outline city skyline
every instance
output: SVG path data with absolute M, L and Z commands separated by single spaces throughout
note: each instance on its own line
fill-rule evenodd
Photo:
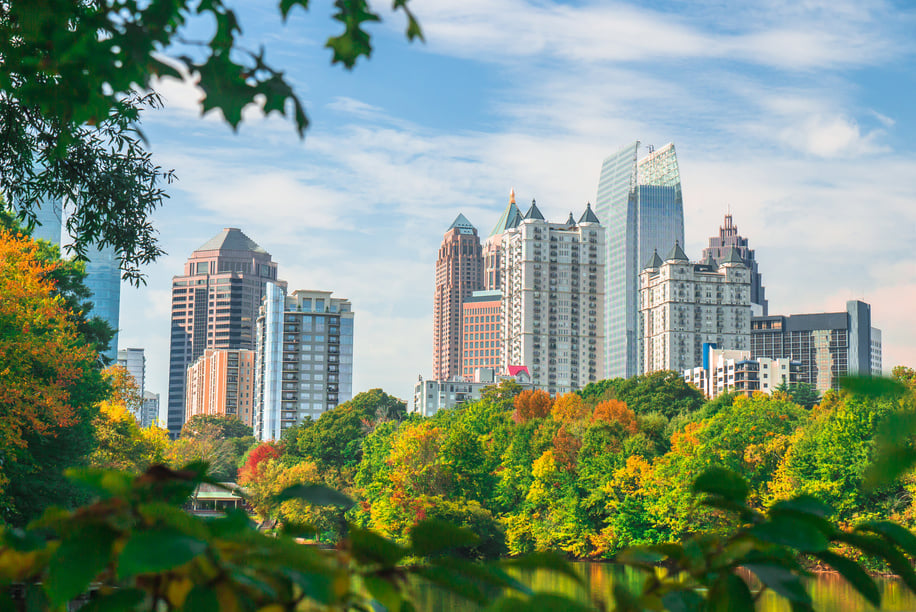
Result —
M 157 164 L 177 171 L 169 202 L 153 216 L 168 254 L 146 269 L 150 284 L 139 289 L 122 286 L 121 345 L 147 347 L 149 390 L 166 393 L 169 283 L 189 252 L 225 226 L 241 227 L 272 253 L 292 287 L 323 287 L 349 298 L 361 316 L 354 351 L 354 392 L 378 386 L 407 400 L 418 373 L 430 374 L 433 263 L 443 232 L 461 211 L 484 235 L 498 218 L 514 185 L 518 202 L 536 200 L 546 218 L 561 219 L 595 198 L 601 160 L 624 142 L 676 143 L 684 195 L 686 252 L 699 254 L 729 206 L 741 233 L 751 241 L 765 279 L 771 312 L 830 312 L 849 298 L 861 298 L 873 305 L 873 319 L 885 334 L 885 367 L 916 362 L 916 329 L 907 310 L 916 299 L 916 276 L 909 248 L 916 219 L 916 120 L 905 99 L 916 83 L 911 69 L 913 13 L 882 3 L 839 2 L 829 5 L 745 5 L 725 11 L 718 4 L 568 5 L 500 0 L 486 3 L 429 2 L 415 7 L 429 43 L 407 45 L 395 16 L 373 31 L 378 35 L 374 56 L 351 73 L 328 67 L 325 24 L 316 16 L 293 10 L 286 26 L 268 9 L 252 2 L 238 4 L 247 42 L 262 43 L 305 95 L 312 126 L 303 143 L 280 117 L 261 121 L 251 111 L 236 135 L 215 118 L 200 119 L 196 91 L 169 80 L 162 83 L 165 110 L 147 113 L 143 125 Z

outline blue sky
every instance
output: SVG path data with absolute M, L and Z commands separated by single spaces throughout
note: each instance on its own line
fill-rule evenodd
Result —
M 194 86 L 166 80 L 158 86 L 168 106 L 146 115 L 145 128 L 158 164 L 178 172 L 169 203 L 154 215 L 167 255 L 147 269 L 148 286 L 122 289 L 120 345 L 147 348 L 147 389 L 164 394 L 167 388 L 170 282 L 190 253 L 225 226 L 239 227 L 271 253 L 291 288 L 330 290 L 351 300 L 356 313 L 354 391 L 380 387 L 409 401 L 417 374 L 430 375 L 432 294 L 436 251 L 445 230 L 460 211 L 486 235 L 515 187 L 520 203 L 535 198 L 546 217 L 560 221 L 594 200 L 601 160 L 634 139 L 658 146 L 674 141 L 682 173 L 688 255 L 696 259 L 729 205 L 739 228 L 756 250 L 773 314 L 841 310 L 847 299 L 862 298 L 873 304 L 873 322 L 884 331 L 884 365 L 916 364 L 916 144 L 916 37 L 916 10 L 911 4 L 865 0 L 804 0 L 736 3 L 714 0 L 628 3 L 536 0 L 411 0 L 428 42 L 407 44 L 401 15 L 390 15 L 374 29 L 376 53 L 351 73 L 332 66 L 322 42 L 335 31 L 329 2 L 314 2 L 308 15 L 298 9 L 284 26 L 271 2 L 237 3 L 247 45 L 266 47 L 268 59 L 285 70 L 306 102 L 312 126 L 303 142 L 281 118 L 262 119 L 254 108 L 237 134 L 213 116 L 200 118 Z

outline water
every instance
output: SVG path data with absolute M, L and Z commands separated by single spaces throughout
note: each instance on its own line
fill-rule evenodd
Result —
M 616 582 L 621 581 L 632 591 L 637 592 L 642 581 L 642 574 L 634 570 L 598 563 L 575 563 L 576 567 L 584 578 L 584 585 L 579 585 L 565 577 L 543 572 L 523 572 L 519 574 L 522 580 L 538 591 L 546 591 L 561 594 L 583 602 L 609 601 L 612 588 Z M 875 610 L 837 574 L 820 574 L 809 581 L 808 587 L 814 601 L 815 610 L 826 612 L 862 612 Z M 420 612 L 471 612 L 481 609 L 475 605 L 429 586 L 423 585 L 416 588 L 416 603 Z M 876 581 L 882 594 L 882 611 L 916 611 L 916 595 L 909 592 L 898 579 L 878 577 Z M 788 603 L 771 592 L 766 592 L 757 608 L 761 612 L 791 612 Z

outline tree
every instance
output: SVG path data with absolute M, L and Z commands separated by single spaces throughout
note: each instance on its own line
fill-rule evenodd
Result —
M 80 500 L 80 495 L 63 478 L 62 469 L 82 462 L 91 450 L 94 407 L 107 394 L 107 387 L 96 368 L 97 358 L 92 346 L 86 344 L 63 297 L 56 294 L 52 274 L 56 265 L 39 258 L 39 245 L 24 236 L 0 229 L 0 458 L 0 496 L 5 520 L 19 524 L 35 516 L 51 503 L 70 504 Z
M 290 117 L 301 137 L 309 124 L 301 102 L 282 72 L 267 63 L 264 51 L 246 51 L 237 40 L 243 31 L 234 12 L 222 0 L 159 2 L 44 0 L 15 0 L 0 4 L 0 153 L 0 191 L 5 192 L 25 220 L 33 219 L 41 201 L 66 198 L 73 207 L 68 222 L 77 255 L 83 256 L 91 244 L 114 246 L 126 277 L 137 282 L 142 278 L 138 267 L 161 255 L 149 215 L 166 197 L 157 185 L 173 176 L 152 164 L 138 137 L 139 108 L 159 105 L 155 94 L 138 96 L 136 90 L 150 91 L 161 76 L 191 81 L 203 91 L 202 113 L 217 110 L 234 129 L 240 123 L 244 107 L 256 104 L 265 114 L 276 113 Z M 371 56 L 371 38 L 364 26 L 381 20 L 365 0 L 339 0 L 332 18 L 343 26 L 343 32 L 326 40 L 334 62 L 351 69 L 359 58 Z M 422 32 L 405 0 L 395 0 L 393 10 L 406 14 L 408 40 L 422 39 Z M 285 19 L 296 5 L 306 10 L 308 0 L 282 0 L 279 13 Z M 211 31 L 202 41 L 191 38 L 198 31 Z
M 635 414 L 627 407 L 626 403 L 621 401 L 612 399 L 599 402 L 596 406 L 593 413 L 593 420 L 600 421 L 604 421 L 608 423 L 618 423 L 627 431 L 632 434 L 636 433 L 638 429 L 637 420 Z
M 182 437 L 196 438 L 206 434 L 213 435 L 221 439 L 240 438 L 248 438 L 253 437 L 253 431 L 251 427 L 243 423 L 236 415 L 205 415 L 201 414 L 193 416 L 184 423 L 181 432 Z
M 561 423 L 569 423 L 586 419 L 591 413 L 591 408 L 576 392 L 571 392 L 557 397 L 551 409 L 551 414 L 554 419 Z
M 773 393 L 783 394 L 797 404 L 805 408 L 811 409 L 819 402 L 821 398 L 820 394 L 813 385 L 802 382 L 796 383 L 789 385 L 784 379 L 780 384 L 773 388 Z
M 549 394 L 545 391 L 539 390 L 524 390 L 518 393 L 514 398 L 513 403 L 515 410 L 513 414 L 513 420 L 517 423 L 523 423 L 535 418 L 542 418 L 550 414 L 551 407 L 553 402 Z

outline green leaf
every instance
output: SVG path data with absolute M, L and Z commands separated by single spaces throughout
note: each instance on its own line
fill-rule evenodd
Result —
M 745 582 L 737 575 L 729 573 L 723 575 L 712 584 L 708 597 L 707 608 L 708 612 L 754 612 L 755 608 L 753 598 Z
M 887 562 L 893 572 L 904 581 L 911 591 L 916 592 L 916 576 L 910 563 L 901 552 L 884 538 L 848 532 L 839 532 L 834 539 L 851 545 L 870 555 L 883 559 Z
M 373 532 L 355 527 L 350 527 L 349 538 L 352 556 L 361 564 L 376 563 L 389 567 L 394 565 L 404 557 L 408 551 L 403 547 Z
M 127 542 L 119 557 L 118 564 L 118 578 L 123 579 L 139 574 L 154 573 L 174 569 L 188 562 L 206 550 L 207 543 L 170 528 L 159 528 L 134 534 Z
M 755 574 L 761 582 L 783 597 L 791 601 L 811 605 L 811 597 L 801 582 L 800 577 L 785 568 L 774 565 L 760 564 L 745 564 L 744 567 Z
M 371 596 L 387 610 L 390 612 L 397 612 L 401 609 L 401 605 L 403 598 L 398 588 L 390 581 L 375 575 L 367 575 L 363 579 L 365 585 Z
M 771 506 L 770 512 L 777 511 L 782 511 L 806 514 L 822 518 L 826 518 L 832 514 L 832 509 L 827 505 L 812 496 L 803 495 L 787 500 L 780 501 Z
M 353 506 L 355 502 L 350 498 L 342 493 L 323 485 L 315 484 L 304 485 L 300 484 L 291 486 L 283 490 L 275 499 L 278 503 L 294 499 L 300 499 L 316 506 L 334 506 L 347 509 Z
M 451 549 L 476 545 L 480 539 L 471 531 L 444 521 L 433 519 L 421 521 L 410 530 L 411 549 L 415 555 L 423 557 L 442 552 Z
M 876 521 L 861 524 L 856 527 L 854 531 L 869 531 L 880 535 L 885 538 L 908 554 L 912 559 L 916 560 L 916 535 L 904 527 L 895 523 L 888 521 Z
M 415 575 L 428 581 L 449 592 L 482 605 L 486 604 L 489 598 L 478 584 L 457 572 L 441 566 L 426 566 L 417 568 L 414 572 Z
M 622 564 L 629 565 L 641 565 L 639 566 L 654 565 L 666 559 L 666 555 L 655 550 L 651 547 L 634 546 L 623 550 L 615 556 L 615 561 Z
M 701 612 L 703 603 L 703 597 L 695 591 L 691 590 L 680 590 L 667 593 L 661 599 L 666 609 L 670 612 Z
M 219 601 L 213 588 L 206 585 L 197 584 L 191 589 L 186 598 L 182 609 L 188 612 L 220 612 L 220 607 Z
M 749 534 L 763 541 L 790 547 L 802 552 L 814 552 L 826 550 L 829 543 L 822 530 L 810 522 L 786 515 L 776 515 L 766 522 L 754 526 L 748 530 Z
M 298 5 L 307 11 L 309 2 L 308 0 L 281 0 L 279 6 L 280 11 L 283 19 L 286 20 L 290 11 L 291 11 L 294 6 Z
M 88 525 L 83 527 L 73 536 L 64 538 L 49 562 L 47 579 L 44 584 L 53 605 L 60 605 L 85 592 L 92 581 L 110 562 L 112 546 L 117 536 L 112 530 L 100 525 Z
M 118 589 L 107 595 L 103 595 L 99 594 L 87 604 L 79 609 L 82 612 L 125 612 L 123 611 L 134 609 L 145 600 L 146 595 L 143 590 L 132 588 Z
M 880 608 L 881 596 L 879 589 L 870 575 L 855 562 L 847 558 L 828 551 L 823 551 L 815 554 L 816 557 L 826 563 L 844 577 L 847 582 L 852 586 L 872 605 L 876 608 Z
M 535 552 L 516 558 L 504 560 L 499 563 L 503 566 L 527 570 L 545 570 L 557 574 L 561 574 L 573 579 L 579 584 L 583 584 L 583 578 L 567 560 L 556 553 L 550 552 Z
M 839 383 L 841 388 L 856 394 L 874 398 L 889 397 L 895 397 L 906 394 L 908 390 L 905 385 L 891 378 L 867 376 L 845 376 L 840 378 Z
M 741 476 L 730 470 L 718 467 L 714 467 L 707 470 L 696 479 L 693 485 L 694 493 L 704 493 L 721 497 L 731 502 L 742 503 L 746 500 L 749 490 L 746 482 Z

